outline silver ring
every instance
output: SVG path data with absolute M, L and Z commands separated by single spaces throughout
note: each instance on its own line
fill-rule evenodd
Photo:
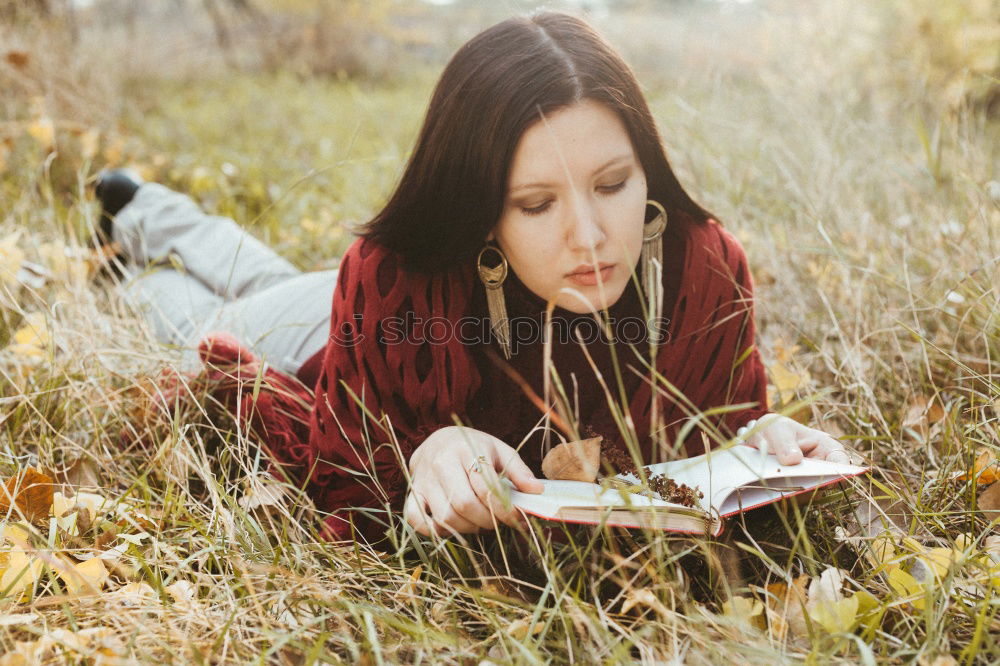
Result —
M 483 470 L 483 466 L 487 465 L 489 461 L 486 455 L 478 455 L 469 467 L 468 470 L 470 472 L 477 473 L 481 473 Z

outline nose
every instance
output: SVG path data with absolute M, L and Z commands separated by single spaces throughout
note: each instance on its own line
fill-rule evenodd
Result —
M 594 202 L 585 197 L 575 197 L 575 204 L 570 211 L 571 218 L 568 222 L 568 233 L 567 244 L 572 249 L 591 250 L 600 246 L 607 239 L 603 229 L 603 223 L 598 209 Z

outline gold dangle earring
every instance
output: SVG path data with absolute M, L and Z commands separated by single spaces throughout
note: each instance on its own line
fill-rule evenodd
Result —
M 662 340 L 663 331 L 661 331 L 663 300 L 664 296 L 662 282 L 663 260 L 662 235 L 667 225 L 667 213 L 661 204 L 653 200 L 647 200 L 647 205 L 652 206 L 658 210 L 657 215 L 644 226 L 641 254 L 642 286 L 646 299 L 648 328 L 654 344 L 659 344 Z
M 480 279 L 486 289 L 487 302 L 491 324 L 491 329 L 501 345 L 505 358 L 510 361 L 511 353 L 509 323 L 504 293 L 502 287 L 508 275 L 508 265 L 507 258 L 499 248 L 489 243 L 481 249 L 477 259 L 477 268 Z M 500 263 L 492 268 L 483 264 L 483 257 L 489 251 L 495 251 L 500 256 Z

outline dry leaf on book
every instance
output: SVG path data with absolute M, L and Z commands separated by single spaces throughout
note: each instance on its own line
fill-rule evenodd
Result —
M 563 443 L 552 448 L 544 458 L 542 462 L 542 472 L 547 479 L 554 480 L 568 480 L 588 482 L 592 483 L 596 480 L 600 465 L 602 436 L 587 439 Z

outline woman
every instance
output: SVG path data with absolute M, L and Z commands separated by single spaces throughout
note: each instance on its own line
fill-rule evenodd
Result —
M 441 75 L 411 158 L 392 197 L 343 257 L 338 272 L 301 275 L 228 221 L 204 216 L 187 198 L 155 185 L 144 185 L 120 212 L 112 233 L 139 266 L 169 252 L 179 256 L 188 274 L 169 269 L 132 281 L 131 293 L 160 311 L 158 332 L 164 339 L 191 340 L 220 325 L 253 345 L 253 352 L 227 336 L 210 336 L 200 345 L 204 362 L 250 381 L 259 369 L 258 354 L 278 367 L 266 370 L 270 391 L 230 390 L 224 399 L 261 435 L 282 471 L 307 487 L 320 509 L 332 512 L 325 524 L 333 538 L 384 537 L 386 508 L 423 534 L 470 533 L 522 520 L 499 496 L 498 472 L 523 491 L 540 492 L 540 458 L 549 444 L 584 431 L 603 435 L 608 451 L 637 453 L 650 462 L 736 436 L 751 446 L 768 447 L 787 465 L 808 456 L 846 460 L 842 445 L 828 435 L 767 411 L 765 372 L 755 343 L 750 272 L 740 243 L 686 194 L 673 173 L 638 82 L 618 54 L 583 21 L 562 13 L 542 13 L 529 18 L 511 18 L 481 33 L 458 50 Z M 203 292 L 178 303 L 176 285 Z M 332 314 L 319 316 L 314 308 L 328 305 L 332 290 Z

